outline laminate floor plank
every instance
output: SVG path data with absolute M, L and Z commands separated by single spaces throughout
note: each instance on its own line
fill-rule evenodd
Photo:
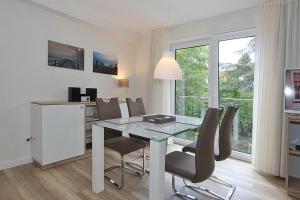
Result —
M 7 177 L 6 176 L 3 172 L 0 172 L 0 199 L 10 200 L 24 200 L 24 199 L 15 187 L 9 182 Z
M 143 177 L 139 177 L 129 172 L 125 172 L 125 187 L 121 190 L 117 190 L 109 183 L 105 181 L 105 191 L 98 194 L 93 193 L 91 189 L 91 165 L 92 163 L 91 156 L 77 161 L 52 168 L 43 170 L 32 164 L 25 165 L 1 171 L 0 172 L 0 200 L 129 200 L 148 199 L 149 177 L 146 173 Z M 294 198 L 287 196 L 284 186 L 284 180 L 280 178 L 260 174 L 254 170 L 253 166 L 249 163 L 233 159 L 227 159 L 226 161 L 216 162 L 216 166 L 214 174 L 230 183 L 235 184 L 237 188 L 232 200 L 293 200 Z M 120 162 L 120 155 L 105 148 L 105 167 L 109 167 Z M 184 191 L 201 199 L 205 200 L 214 199 L 210 196 L 205 194 L 198 194 L 184 186 L 182 180 L 177 178 L 177 186 L 180 191 Z M 171 186 L 171 175 L 166 173 L 165 190 L 165 199 L 170 200 L 180 200 L 175 196 Z M 204 181 L 201 185 L 221 194 L 226 194 L 228 188 L 210 181 Z M 119 181 L 120 170 L 116 169 L 106 174 L 117 181 Z M 168 151 L 179 150 L 183 147 L 175 145 L 168 146 Z M 124 158 L 130 160 L 142 152 L 138 152 Z M 146 167 L 150 166 L 147 162 Z

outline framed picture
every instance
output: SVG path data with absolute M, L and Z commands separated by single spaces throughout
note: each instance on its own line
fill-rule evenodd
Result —
M 72 46 L 52 41 L 48 40 L 48 66 L 52 66 L 57 67 L 66 68 L 78 70 L 84 70 L 84 49 L 82 48 Z
M 97 52 L 94 51 L 93 54 L 93 72 L 107 74 L 113 75 L 117 75 L 118 73 L 118 61 L 116 57 L 112 55 L 107 55 Z
M 295 68 L 291 69 L 286 69 L 285 72 L 285 84 L 284 88 L 285 102 L 285 112 L 290 113 L 300 113 L 300 68 Z
M 300 101 L 300 71 L 292 71 L 292 87 L 294 92 L 293 93 L 293 102 L 295 102 L 299 103 Z

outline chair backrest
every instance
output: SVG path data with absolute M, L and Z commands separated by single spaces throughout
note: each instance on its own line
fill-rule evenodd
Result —
M 210 177 L 214 170 L 215 165 L 214 150 L 214 143 L 216 130 L 219 122 L 221 109 L 215 108 L 208 108 L 207 112 L 206 113 L 201 126 L 198 131 L 198 136 L 196 146 L 195 157 L 195 161 L 196 173 L 192 182 L 200 182 L 205 180 Z
M 131 98 L 126 98 L 126 101 L 128 109 L 129 117 L 139 116 L 140 115 L 144 115 L 146 114 L 143 101 L 142 98 L 137 98 L 135 101 Z
M 231 146 L 231 133 L 234 119 L 238 109 L 238 106 L 228 106 L 228 107 L 225 113 L 222 121 L 221 124 L 219 132 L 219 145 L 218 143 L 219 149 L 219 154 L 214 156 L 217 161 L 226 160 L 231 154 L 232 149 Z
M 106 102 L 101 98 L 97 98 L 96 101 L 97 108 L 99 119 L 99 120 L 103 120 L 120 118 L 122 117 L 120 108 L 118 98 L 112 98 L 108 101 Z
M 105 120 L 110 119 L 121 118 L 121 112 L 119 104 L 118 98 L 111 98 L 110 101 L 106 102 L 101 98 L 97 98 L 96 101 L 97 108 L 99 119 L 100 120 Z M 122 135 L 122 132 L 115 130 L 107 128 L 104 128 L 104 140 L 110 139 L 111 138 L 118 137 Z

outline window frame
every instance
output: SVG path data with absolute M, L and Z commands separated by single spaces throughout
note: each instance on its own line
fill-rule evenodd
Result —
M 199 46 L 208 45 L 209 47 L 209 59 L 208 66 L 209 70 L 208 81 L 208 105 L 211 107 L 219 107 L 219 46 L 219 42 L 223 41 L 236 39 L 248 37 L 256 37 L 256 33 L 255 29 L 249 29 L 233 32 L 224 33 L 213 36 L 212 37 L 200 38 L 196 40 L 190 40 L 178 42 L 171 43 L 170 48 L 176 57 L 176 50 L 179 49 L 190 48 Z M 236 151 L 232 151 L 231 157 L 243 160 L 248 162 L 252 161 L 255 150 L 255 134 L 252 130 L 252 150 L 251 154 L 248 154 Z M 170 106 L 171 114 L 175 114 L 176 98 L 176 81 L 171 81 L 170 93 L 171 99 Z M 174 138 L 172 142 L 182 145 L 186 145 L 192 142 L 190 141 L 179 138 Z M 253 103 L 253 110 L 257 109 Z M 217 135 L 215 142 L 219 141 Z M 255 120 L 253 117 L 253 121 Z
M 216 72 L 217 70 L 216 78 L 218 79 L 217 82 L 217 90 L 216 98 L 217 96 L 218 106 L 220 102 L 219 95 L 219 49 L 219 43 L 223 41 L 238 39 L 250 37 L 254 37 L 256 41 L 256 34 L 255 29 L 251 29 L 251 30 L 240 31 L 238 32 L 221 34 L 217 36 L 214 38 L 214 42 L 216 43 L 217 50 L 217 54 L 215 55 L 217 59 L 216 58 L 216 63 L 214 63 L 214 66 L 216 66 Z M 253 154 L 255 150 L 255 144 L 254 146 L 255 139 L 255 135 L 253 129 L 252 130 L 252 150 L 251 154 L 249 154 L 237 151 L 232 150 L 232 152 L 231 157 L 243 160 L 250 162 L 252 162 L 253 156 Z M 253 110 L 255 110 L 255 106 L 253 103 Z M 255 68 L 254 70 L 254 75 L 255 73 Z M 254 94 L 253 97 L 254 99 Z
M 211 57 L 210 52 L 210 46 L 211 40 L 209 39 L 200 39 L 202 40 L 198 40 L 192 41 L 184 42 L 173 44 L 171 46 L 171 50 L 174 54 L 176 60 L 176 50 L 183 49 L 191 48 L 196 47 L 204 46 L 208 45 L 209 47 L 209 60 L 208 67 L 209 69 L 210 70 L 210 64 L 211 66 L 210 57 Z M 175 114 L 176 106 L 176 81 L 172 79 L 170 87 L 171 89 L 170 95 L 171 97 L 170 108 L 171 106 L 170 110 L 172 114 Z M 208 105 L 211 106 L 210 103 L 210 91 L 208 91 Z M 211 87 L 209 86 L 210 82 L 210 78 L 208 76 L 208 87 Z M 209 73 L 211 72 L 209 71 Z

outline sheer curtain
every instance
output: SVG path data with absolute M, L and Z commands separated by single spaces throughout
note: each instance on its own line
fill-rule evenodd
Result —
M 298 0 L 290 0 L 288 1 L 287 10 L 287 26 L 286 47 L 286 59 L 285 64 L 286 62 L 286 68 L 300 68 L 300 1 Z M 286 127 L 286 123 L 285 118 L 282 119 L 284 119 L 282 131 L 282 135 L 281 156 L 281 166 L 280 175 L 281 177 L 285 177 L 286 173 L 286 151 L 285 146 L 287 138 Z
M 163 54 L 163 52 L 169 49 L 169 29 L 167 28 L 163 28 L 155 30 L 152 32 L 151 41 L 151 56 L 149 84 L 150 85 L 149 94 L 149 101 L 150 99 L 149 108 L 149 112 L 152 113 L 160 113 L 169 114 L 170 112 L 170 81 L 166 80 L 161 80 L 153 79 L 153 77 L 154 71 L 156 66 Z
M 257 56 L 254 105 L 258 105 L 254 107 L 254 132 L 255 136 L 254 147 L 255 150 L 254 165 L 257 170 L 277 176 L 279 175 L 284 176 L 284 159 L 283 155 L 285 150 L 283 145 L 285 138 L 285 134 L 282 130 L 283 112 L 283 79 L 285 66 L 293 67 L 300 63 L 297 57 L 297 50 L 299 56 L 299 10 L 290 9 L 297 5 L 299 9 L 299 0 L 272 0 L 264 3 L 258 6 L 257 42 L 256 56 Z

